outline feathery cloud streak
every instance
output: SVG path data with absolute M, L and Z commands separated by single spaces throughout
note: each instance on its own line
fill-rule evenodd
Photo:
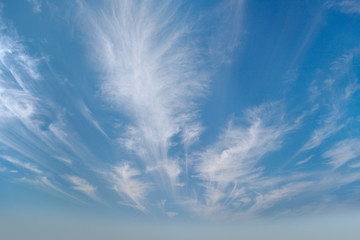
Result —
M 65 196 L 70 192 L 82 197 L 87 196 L 100 203 L 117 203 L 135 208 L 149 215 L 160 213 L 165 217 L 173 218 L 184 217 L 184 212 L 210 218 L 234 218 L 248 215 L 284 213 L 319 207 L 326 202 L 330 207 L 349 200 L 345 192 L 359 179 L 358 167 L 359 155 L 357 150 L 359 129 L 358 99 L 359 91 L 357 64 L 359 60 L 359 49 L 349 45 L 347 51 L 329 38 L 329 45 L 314 39 L 317 31 L 324 38 L 323 30 L 339 36 L 335 29 L 354 29 L 352 25 L 357 17 L 326 10 L 323 4 L 308 4 L 282 1 L 279 11 L 287 10 L 289 14 L 280 14 L 266 4 L 231 0 L 207 3 L 187 1 L 180 4 L 169 1 L 117 1 L 87 2 L 79 0 L 74 3 L 55 4 L 43 1 L 33 1 L 41 4 L 42 14 L 33 15 L 27 3 L 27 12 L 35 19 L 52 18 L 64 32 L 54 28 L 47 32 L 48 25 L 36 25 L 36 29 L 27 29 L 24 41 L 12 29 L 2 26 L 0 40 L 0 172 L 7 178 L 32 183 L 55 190 Z M 296 77 L 280 99 L 282 73 L 289 72 L 286 63 L 290 58 L 291 69 L 296 69 Z M 333 19 L 343 18 L 346 27 L 322 24 Z M 225 126 L 221 113 L 234 116 L 220 135 L 219 126 Z M 299 34 L 299 24 L 310 26 L 310 34 Z M 75 16 L 80 20 L 82 33 L 72 24 Z M 54 45 L 65 48 L 64 41 L 72 52 L 54 50 Z M 313 54 L 319 54 L 319 59 L 305 52 L 317 43 Z M 39 50 L 50 53 L 47 57 L 36 57 Z M 90 65 L 67 64 L 90 60 Z M 79 8 L 75 15 L 68 15 L 76 4 Z M 241 119 L 237 118 L 242 109 L 248 109 Z M 329 56 L 340 56 L 337 60 L 329 63 Z M 269 21 L 257 22 L 258 14 Z M 86 41 L 87 53 L 80 47 Z M 59 33 L 62 37 L 56 40 L 53 33 Z M 61 76 L 69 81 L 61 81 L 56 76 Z M 55 20 L 60 12 L 66 14 Z M 347 42 L 358 33 L 353 32 Z M 300 43 L 300 50 L 292 44 Z M 205 98 L 213 98 L 202 105 Z M 332 43 L 339 47 L 329 49 Z M 213 76 L 214 84 L 209 83 Z
M 310 150 L 319 146 L 327 139 L 344 128 L 345 128 L 348 120 L 348 111 L 352 114 L 348 106 L 356 92 L 360 89 L 357 78 L 353 74 L 354 68 L 352 64 L 353 58 L 359 54 L 359 48 L 355 48 L 344 54 L 331 64 L 330 70 L 332 74 L 329 79 L 325 80 L 322 87 L 316 85 L 314 89 L 321 89 L 322 93 L 317 92 L 311 98 L 324 98 L 323 103 L 328 109 L 328 112 L 325 117 L 321 119 L 320 126 L 314 130 L 310 138 L 299 151 L 305 151 Z M 347 84 L 345 87 L 341 86 L 342 87 L 335 88 L 334 86 L 343 80 Z
M 121 196 L 123 200 L 119 203 L 121 204 L 129 206 L 136 208 L 145 213 L 149 212 L 148 211 L 145 206 L 146 202 L 145 199 L 152 186 L 149 182 L 143 181 L 140 177 L 141 173 L 138 169 L 131 167 L 129 163 L 125 163 L 114 167 L 113 172 L 109 174 L 105 172 L 106 176 L 110 175 L 111 179 L 107 179 L 114 185 L 113 189 Z
M 206 82 L 202 73 L 198 70 L 200 63 L 197 54 L 197 47 L 190 38 L 191 26 L 186 21 L 186 16 L 179 14 L 177 10 L 180 6 L 168 1 L 110 1 L 98 12 L 88 10 L 85 14 L 90 15 L 91 45 L 94 50 L 93 56 L 102 74 L 101 93 L 116 108 L 127 116 L 131 122 L 126 128 L 124 135 L 120 137 L 119 143 L 135 153 L 148 168 L 156 170 L 150 172 L 160 177 L 162 188 L 172 191 L 176 185 L 179 172 L 172 169 L 181 169 L 179 162 L 169 159 L 168 152 L 173 144 L 180 144 L 172 141 L 173 137 L 179 134 L 185 144 L 189 144 L 199 136 L 201 127 L 197 121 L 197 105 L 194 100 L 202 96 L 206 87 Z
M 327 2 L 328 6 L 339 10 L 339 11 L 350 14 L 360 14 L 360 2 L 357 0 L 331 0 Z
M 360 139 L 346 139 L 337 143 L 333 148 L 325 152 L 323 155 L 324 158 L 329 158 L 330 160 L 329 164 L 333 165 L 335 167 L 333 168 L 338 168 L 345 164 L 350 160 L 358 158 L 360 155 Z
M 17 35 L 16 30 L 8 27 L 2 19 L 0 19 L 0 129 L 0 145 L 2 150 L 7 153 L 0 157 L 7 162 L 15 166 L 29 171 L 19 171 L 17 176 L 22 176 L 22 182 L 26 182 L 50 188 L 68 197 L 73 200 L 78 200 L 63 190 L 59 183 L 54 184 L 56 178 L 61 170 L 56 167 L 58 166 L 48 159 L 56 158 L 63 162 L 71 165 L 72 161 L 57 155 L 62 155 L 66 152 L 76 156 L 81 156 L 85 153 L 82 143 L 77 142 L 76 145 L 69 143 L 73 140 L 74 134 L 68 131 L 62 108 L 54 103 L 46 94 L 40 90 L 44 79 L 39 70 L 39 67 L 43 59 L 35 57 L 29 54 L 27 49 L 24 45 L 21 37 Z
M 27 162 L 23 162 L 17 159 L 7 156 L 1 156 L 1 158 L 17 166 L 19 166 L 26 169 L 38 174 L 40 174 L 43 172 L 40 170 L 35 166 Z
M 66 176 L 66 179 L 74 185 L 73 187 L 74 189 L 82 192 L 95 200 L 99 201 L 99 197 L 96 194 L 96 187 L 95 187 L 90 184 L 84 179 L 77 176 Z
M 200 185 L 205 189 L 203 202 L 201 204 L 201 198 L 197 200 L 199 214 L 205 216 L 211 216 L 225 210 L 225 206 L 232 207 L 246 208 L 252 200 L 253 196 L 251 192 L 264 187 L 274 184 L 277 180 L 264 178 L 262 167 L 257 166 L 258 161 L 267 153 L 280 149 L 282 145 L 282 137 L 295 127 L 285 123 L 282 118 L 281 107 L 280 103 L 271 103 L 269 104 L 264 104 L 256 108 L 247 110 L 245 119 L 248 123 L 249 127 L 238 126 L 230 122 L 228 127 L 213 146 L 211 146 L 204 151 L 195 155 L 195 177 L 201 180 Z

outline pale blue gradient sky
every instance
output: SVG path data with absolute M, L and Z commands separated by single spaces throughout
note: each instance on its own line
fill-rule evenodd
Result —
M 128 234 L 146 234 L 149 229 L 162 229 L 162 221 L 169 221 L 172 229 L 188 228 L 199 221 L 223 223 L 218 230 L 204 224 L 193 229 L 201 234 L 206 230 L 238 236 L 237 225 L 226 225 L 230 222 L 241 223 L 247 233 L 261 239 L 261 234 L 285 228 L 284 234 L 300 233 L 303 226 L 311 234 L 311 220 L 316 225 L 314 234 L 329 234 L 333 237 L 345 232 L 355 236 L 357 230 L 352 228 L 359 208 L 360 192 L 360 70 L 360 4 L 359 0 L 271 1 L 250 0 L 200 1 L 108 1 L 2 0 L 0 15 L 0 212 L 10 232 L 19 218 L 20 229 L 36 224 L 33 234 L 44 224 L 54 231 L 57 222 L 75 233 L 86 224 L 99 225 L 101 229 L 128 221 L 135 228 L 138 221 L 142 222 L 138 229 L 145 229 L 139 233 L 120 224 Z M 67 219 L 79 219 L 80 225 L 72 229 Z M 96 216 L 102 216 L 102 221 L 97 223 Z M 257 233 L 256 226 L 264 230 Z M 338 230 L 333 225 L 340 224 Z

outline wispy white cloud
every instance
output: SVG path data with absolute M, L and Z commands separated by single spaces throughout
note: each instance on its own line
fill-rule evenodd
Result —
M 66 163 L 67 164 L 72 165 L 72 160 L 71 160 L 67 158 L 58 156 L 55 156 L 53 157 L 61 161 L 62 162 Z
M 360 162 L 356 162 L 358 163 L 349 164 L 349 167 L 354 168 L 360 168 Z
M 230 0 L 226 1 L 222 1 L 217 7 L 215 11 L 211 16 L 212 18 L 217 17 L 218 24 L 214 26 L 215 30 L 210 42 L 209 47 L 210 56 L 216 59 L 216 64 L 231 63 L 235 52 L 241 49 L 242 41 L 242 36 L 246 33 L 242 25 L 243 21 L 245 0 Z
M 161 165 L 168 166 L 172 165 L 168 155 L 169 148 L 173 145 L 172 138 L 177 135 L 181 136 L 187 144 L 196 139 L 200 132 L 201 127 L 197 121 L 197 105 L 194 100 L 202 97 L 207 85 L 203 75 L 198 69 L 200 65 L 195 41 L 188 41 L 191 31 L 191 25 L 187 23 L 186 16 L 179 13 L 177 4 L 168 1 L 108 1 L 100 11 L 87 10 L 83 13 L 89 23 L 87 28 L 91 44 L 92 57 L 96 60 L 95 64 L 99 65 L 103 75 L 101 90 L 103 97 L 130 119 L 132 124 L 127 126 L 127 129 L 120 141 L 125 147 L 137 154 L 147 167 L 159 169 L 152 174 L 159 175 L 161 179 L 170 179 L 159 183 L 165 190 L 173 189 L 177 184 L 171 167 L 156 168 Z
M 300 150 L 301 151 L 306 151 L 317 147 L 322 144 L 323 141 L 331 136 L 345 127 L 345 123 L 340 123 L 341 118 L 343 117 L 343 113 L 341 109 L 338 108 L 341 107 L 337 105 L 333 105 L 333 109 L 332 110 L 327 117 L 323 121 L 320 127 L 314 130 L 310 138 Z
M 12 128 L 12 136 L 20 135 L 24 140 L 26 133 L 31 133 L 42 139 L 40 127 L 42 123 L 40 119 L 44 116 L 44 108 L 41 106 L 39 98 L 32 92 L 41 76 L 38 71 L 38 59 L 27 54 L 25 47 L 21 44 L 22 42 L 13 29 L 9 29 L 0 19 L 1 28 L 0 47 L 0 115 L 2 116 L 0 120 L 0 141 L 7 145 L 8 143 L 7 138 L 8 138 L 6 129 Z M 20 131 L 25 128 L 28 130 L 24 132 Z
M 165 198 L 180 203 L 198 215 L 222 217 L 229 215 L 260 213 L 301 194 L 322 189 L 337 188 L 360 179 L 354 168 L 349 175 L 339 173 L 338 168 L 349 163 L 348 167 L 357 168 L 359 164 L 349 162 L 358 158 L 360 154 L 356 147 L 360 142 L 356 137 L 342 141 L 322 155 L 335 168 L 321 172 L 312 172 L 298 166 L 295 171 L 308 171 L 302 173 L 289 170 L 290 175 L 274 168 L 267 159 L 268 154 L 282 148 L 284 137 L 302 122 L 307 113 L 305 113 L 290 124 L 286 120 L 280 103 L 265 104 L 247 111 L 240 125 L 237 120 L 230 121 L 228 126 L 213 144 L 194 154 L 190 151 L 205 129 L 198 119 L 199 109 L 198 100 L 204 97 L 208 86 L 205 74 L 200 70 L 208 67 L 201 59 L 203 49 L 192 36 L 193 25 L 189 23 L 180 5 L 170 1 L 108 1 L 92 10 L 84 1 L 78 0 L 81 15 L 86 26 L 93 64 L 97 66 L 101 77 L 99 94 L 109 102 L 109 108 L 126 117 L 123 121 L 123 133 L 118 136 L 118 144 L 137 155 L 128 157 L 134 162 L 122 162 L 102 174 L 121 198 L 120 203 L 147 213 L 152 205 L 149 192 L 155 189 L 165 190 Z M 85 144 L 76 134 L 67 118 L 68 110 L 58 106 L 39 94 L 36 84 L 43 78 L 38 66 L 40 60 L 28 54 L 19 37 L 8 34 L 1 26 L 0 33 L 0 143 L 39 165 L 4 156 L 7 166 L 12 164 L 38 174 L 33 180 L 22 179 L 49 188 L 72 198 L 54 178 L 61 168 L 71 168 L 77 175 L 64 175 L 72 188 L 85 194 L 94 199 L 99 200 L 97 193 L 101 186 L 97 183 L 97 187 L 91 184 L 96 180 L 81 178 L 79 163 L 97 161 Z M 352 71 L 354 58 L 359 53 L 354 50 L 345 54 L 331 64 L 330 70 L 333 74 L 324 83 L 327 87 L 321 88 L 315 80 L 311 89 L 314 106 L 312 113 L 323 107 L 318 101 L 321 97 L 332 99 L 324 104 L 328 111 L 323 115 L 300 152 L 314 149 L 341 130 L 346 129 L 348 121 L 345 107 L 360 87 L 356 80 L 351 80 L 338 96 L 323 92 L 325 88 L 332 89 L 340 78 Z M 218 63 L 231 62 L 231 55 L 239 48 L 241 36 L 241 21 L 244 1 L 229 0 L 220 4 L 221 20 L 212 42 L 204 44 Z M 80 100 L 74 109 L 107 138 L 109 138 L 98 120 L 95 110 Z M 165 210 L 165 199 L 159 205 L 163 214 L 171 218 L 177 216 L 178 212 Z M 41 1 L 29 0 L 34 3 L 34 11 L 41 12 Z M 97 165 L 109 169 L 108 162 L 98 160 Z M 306 158 L 297 162 L 297 166 L 304 164 L 313 157 Z M 181 196 L 190 192 L 192 198 Z M 9 169 L 0 166 L 0 171 Z M 143 163 L 135 165 L 139 159 Z M 59 161 L 67 164 L 62 166 Z
M 122 198 L 121 204 L 129 206 L 136 208 L 145 213 L 148 212 L 145 206 L 146 202 L 146 196 L 152 188 L 152 184 L 147 181 L 143 181 L 140 177 L 141 173 L 138 169 L 131 167 L 129 163 L 123 163 L 113 168 L 112 172 L 108 172 L 104 173 L 105 177 L 113 186 L 113 188 Z
M 260 210 L 269 209 L 273 204 L 277 203 L 282 200 L 285 200 L 289 198 L 297 195 L 300 193 L 304 192 L 309 189 L 309 187 L 314 183 L 313 182 L 306 182 L 297 182 L 288 184 L 278 189 L 274 189 L 272 190 L 268 193 L 261 194 L 259 195 L 255 198 L 255 202 L 248 211 L 248 213 L 251 213 L 256 212 Z
M 82 192 L 87 195 L 91 198 L 95 200 L 99 201 L 99 198 L 96 193 L 96 187 L 95 187 L 90 184 L 84 179 L 77 176 L 72 176 L 68 175 L 67 177 L 66 175 L 66 179 L 74 185 L 73 188 L 74 189 L 75 189 Z
M 49 180 L 49 178 L 56 174 L 62 174 L 60 169 L 56 167 L 57 164 L 48 160 L 53 156 L 60 156 L 64 155 L 73 157 L 77 159 L 86 159 L 90 161 L 93 159 L 86 146 L 77 138 L 75 132 L 71 131 L 71 127 L 66 120 L 66 110 L 62 107 L 54 103 L 51 96 L 41 90 L 44 78 L 39 70 L 42 63 L 42 59 L 29 54 L 28 49 L 24 46 L 25 41 L 17 35 L 16 30 L 0 18 L 0 136 L 0 145 L 6 149 L 17 152 L 22 158 L 17 159 L 7 156 L 3 156 L 3 159 L 12 164 L 30 171 L 38 175 L 32 183 L 49 187 L 64 195 L 71 196 Z M 58 160 L 69 163 L 68 159 L 59 157 Z M 23 182 L 33 181 L 26 178 Z M 20 159 L 26 159 L 32 163 L 26 162 Z
M 262 106 L 248 110 L 246 119 L 250 125 L 249 127 L 235 126 L 231 122 L 216 144 L 197 154 L 195 166 L 196 178 L 202 180 L 200 184 L 205 190 L 204 196 L 205 206 L 201 206 L 201 212 L 211 215 L 224 207 L 224 203 L 231 205 L 236 202 L 247 197 L 245 193 L 245 189 L 252 185 L 271 185 L 274 180 L 268 181 L 262 178 L 262 168 L 256 166 L 258 162 L 266 153 L 280 149 L 282 145 L 282 139 L 294 126 L 287 125 L 282 119 L 281 107 L 279 103 L 263 104 Z
M 177 182 L 177 180 L 182 171 L 182 169 L 176 160 L 170 160 L 166 163 L 163 163 L 156 166 L 146 168 L 146 173 L 150 173 L 151 174 L 155 172 L 166 172 L 171 185 L 178 187 L 182 186 L 183 183 L 181 183 Z
M 43 177 L 38 178 L 42 184 L 44 184 L 54 190 L 67 196 L 69 196 L 73 198 L 71 195 L 65 192 L 58 187 L 53 184 L 51 180 L 49 180 L 49 178 L 45 176 L 41 176 Z
M 185 126 L 185 127 L 182 132 L 182 141 L 185 147 L 186 148 L 187 148 L 192 144 L 198 140 L 201 133 L 204 129 L 204 127 L 199 123 L 194 123 L 196 124 Z
M 77 198 L 66 192 L 59 187 L 55 184 L 54 184 L 52 180 L 45 176 L 38 176 L 35 178 L 31 178 L 23 177 L 19 179 L 15 179 L 21 182 L 30 184 L 34 185 L 38 185 L 38 186 L 47 188 L 52 190 L 59 194 L 61 194 L 59 195 L 66 198 L 69 200 L 76 201 L 84 203 L 83 201 Z
M 8 156 L 1 156 L 2 159 L 13 164 L 14 165 L 18 166 L 22 168 L 24 168 L 38 174 L 40 174 L 43 172 L 34 165 L 28 162 L 24 162 L 12 157 Z
M 358 80 L 356 80 L 351 82 L 346 86 L 344 96 L 345 101 L 346 100 L 350 100 L 353 96 L 354 94 L 360 90 L 360 86 L 357 81 Z
M 169 218 L 173 218 L 178 215 L 178 212 L 166 212 L 166 214 Z
M 350 139 L 346 139 L 339 142 L 335 144 L 333 148 L 325 152 L 323 155 L 324 158 L 328 158 L 330 159 L 329 164 L 333 165 L 334 168 L 338 168 L 345 164 L 349 161 L 356 158 L 360 157 L 360 139 L 354 138 Z
M 201 134 L 204 129 L 204 128 L 200 123 L 197 123 L 187 126 L 186 125 L 181 134 L 182 136 L 182 142 L 184 146 L 185 156 L 185 172 L 187 178 L 188 176 L 188 170 L 190 166 L 192 163 L 188 156 L 189 148 L 192 144 L 198 141 Z
M 89 152 L 84 145 L 80 141 L 76 141 L 76 134 L 68 129 L 70 128 L 65 118 L 65 112 L 63 108 L 53 103 L 48 96 L 43 96 L 38 90 L 42 77 L 38 70 L 39 59 L 30 56 L 16 34 L 9 35 L 7 31 L 12 32 L 16 31 L 7 30 L 6 25 L 0 30 L 3 34 L 0 38 L 0 113 L 0 142 L 4 145 L 41 164 L 49 165 L 45 156 L 63 152 L 66 148 L 78 158 L 85 157 L 89 158 Z M 31 147 L 27 143 L 31 141 Z
M 36 147 L 53 156 L 55 152 L 62 152 L 63 145 L 79 157 L 85 157 L 89 152 L 83 144 L 77 140 L 66 119 L 66 110 L 52 101 L 52 97 L 41 91 L 43 77 L 39 70 L 41 64 L 43 59 L 29 54 L 27 48 L 23 45 L 24 41 L 17 34 L 15 29 L 8 27 L 2 19 L 0 19 L 0 110 L 1 119 L 0 117 L 0 141 L 11 148 L 15 145 L 9 146 L 9 138 L 13 138 L 18 137 L 16 145 L 22 145 L 13 150 L 23 153 L 28 148 L 25 144 L 21 144 L 24 140 L 31 141 L 35 149 Z M 11 128 L 13 132 L 10 134 L 5 130 Z
M 35 80 L 39 78 L 40 76 L 37 69 L 37 59 L 31 57 L 27 55 L 25 50 L 17 36 L 11 36 L 7 33 L 8 29 L 0 18 L 1 33 L 0 42 L 0 113 L 2 117 L 0 123 L 6 121 L 10 118 L 17 118 L 22 122 L 29 125 L 29 119 L 36 111 L 37 98 L 32 95 L 29 91 L 29 86 L 24 80 L 23 76 L 26 75 Z
M 291 176 L 279 170 L 276 175 L 270 175 L 264 170 L 265 165 L 260 161 L 268 152 L 279 150 L 282 146 L 282 140 L 286 134 L 298 128 L 300 123 L 290 125 L 286 123 L 279 104 L 265 104 L 257 108 L 248 111 L 246 118 L 249 127 L 237 126 L 231 122 L 227 128 L 216 143 L 194 156 L 194 177 L 200 180 L 198 184 L 205 191 L 196 191 L 192 198 L 185 198 L 178 201 L 193 213 L 201 217 L 222 219 L 235 218 L 260 214 L 275 207 L 280 212 L 284 210 L 292 212 L 291 208 L 281 207 L 279 203 L 292 202 L 295 197 L 306 196 L 312 192 L 320 192 L 324 195 L 330 189 L 338 188 L 358 180 L 360 175 L 355 173 L 348 174 L 334 173 L 332 169 L 316 172 L 306 170 L 300 173 L 293 168 Z M 359 144 L 357 140 L 338 144 L 335 149 L 326 153 L 324 157 L 331 158 L 330 164 L 336 165 L 343 164 L 360 155 L 354 152 Z M 313 157 L 312 155 L 296 164 L 300 165 L 307 162 Z M 305 212 L 307 204 L 314 204 L 311 200 L 302 202 Z M 316 207 L 326 207 L 320 204 Z
M 235 217 L 240 217 L 256 215 L 275 207 L 276 211 L 273 214 L 285 212 L 289 214 L 295 211 L 301 214 L 310 211 L 324 210 L 333 205 L 328 200 L 335 201 L 333 193 L 329 195 L 329 190 L 338 189 L 348 184 L 358 181 L 360 178 L 360 174 L 356 172 L 348 173 L 335 172 L 332 170 L 324 170 L 326 171 L 314 172 L 308 171 L 302 174 L 294 172 L 290 175 L 280 175 L 277 183 L 267 188 L 261 188 L 257 189 L 255 196 L 250 204 L 250 207 L 243 213 L 240 211 L 235 213 Z M 271 180 L 271 176 L 267 178 Z M 293 207 L 290 206 L 294 203 Z
M 352 66 L 352 62 L 355 55 L 359 53 L 359 49 L 355 48 L 357 49 L 353 49 L 350 51 L 345 53 L 331 64 L 330 70 L 334 72 L 334 74 L 338 75 L 342 75 L 347 73 L 351 70 Z
M 4 86 L 0 86 L 0 91 L 1 95 L 0 100 L 1 107 L 0 110 L 3 117 L 2 121 L 10 118 L 15 117 L 22 121 L 24 124 L 29 123 L 30 117 L 34 114 L 36 110 L 35 111 L 36 98 L 25 92 L 20 90 L 5 88 Z
M 360 2 L 357 0 L 329 0 L 327 3 L 329 8 L 330 7 L 336 9 L 344 13 L 355 14 L 360 14 Z
M 312 155 L 308 157 L 307 158 L 296 163 L 296 165 L 301 165 L 309 161 L 309 160 L 314 156 Z
M 315 128 L 308 140 L 299 151 L 299 152 L 311 150 L 321 145 L 323 141 L 329 138 L 341 130 L 345 128 L 349 119 L 346 118 L 347 114 L 347 106 L 355 94 L 360 88 L 356 78 L 352 77 L 351 74 L 353 70 L 352 59 L 359 54 L 359 48 L 354 48 L 344 54 L 332 63 L 330 69 L 332 75 L 324 81 L 324 87 L 320 87 L 314 80 L 310 89 L 311 93 L 311 100 L 313 101 L 321 95 L 325 98 L 325 103 L 324 105 L 327 109 L 328 113 L 319 122 L 319 126 Z M 341 80 L 345 77 L 349 79 L 346 80 L 346 87 L 333 86 L 336 82 Z
M 30 4 L 32 4 L 34 14 L 35 13 L 40 13 L 42 10 L 42 0 L 27 0 Z
M 107 134 L 105 133 L 103 129 L 98 122 L 94 117 L 92 113 L 87 106 L 82 100 L 79 104 L 79 109 L 80 111 L 86 119 L 106 137 L 108 138 Z

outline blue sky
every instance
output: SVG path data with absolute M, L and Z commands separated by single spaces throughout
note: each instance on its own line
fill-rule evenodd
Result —
M 48 0 L 8 1 L 1 2 L 0 35 L 0 210 L 10 215 L 31 212 L 60 211 L 105 213 L 119 218 L 236 221 L 282 216 L 291 217 L 333 211 L 346 211 L 359 208 L 360 192 L 360 84 L 358 80 L 360 57 L 360 2 L 355 0 L 323 1 L 187 1 L 178 2 L 158 1 L 54 1 Z

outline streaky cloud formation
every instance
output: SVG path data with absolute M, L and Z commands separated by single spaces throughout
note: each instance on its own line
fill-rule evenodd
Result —
M 84 153 L 83 149 L 77 147 L 69 141 L 73 134 L 67 131 L 64 118 L 61 107 L 53 103 L 51 99 L 43 99 L 47 96 L 40 91 L 40 86 L 44 79 L 39 70 L 42 59 L 28 54 L 28 51 L 24 45 L 22 40 L 13 29 L 9 28 L 1 18 L 0 58 L 0 141 L 5 150 L 1 158 L 17 167 L 23 168 L 31 172 L 21 172 L 18 174 L 24 174 L 20 179 L 20 181 L 46 187 L 51 189 L 73 200 L 80 201 L 53 183 L 59 172 L 56 168 L 48 159 L 53 157 L 70 164 L 68 159 L 55 156 L 63 153 L 64 146 L 69 148 L 75 154 L 79 153 L 78 148 Z
M 43 172 L 40 170 L 35 166 L 29 163 L 20 161 L 20 160 L 7 156 L 2 156 L 1 158 L 11 163 L 16 166 L 19 166 L 26 169 L 38 174 L 40 174 Z
M 359 14 L 360 12 L 360 5 L 359 1 L 355 0 L 332 0 L 328 1 L 328 6 L 334 8 L 339 9 L 341 12 L 353 14 Z
M 91 185 L 84 179 L 77 176 L 66 176 L 66 179 L 74 185 L 73 188 L 77 190 L 82 192 L 87 195 L 91 198 L 98 201 L 100 200 L 98 196 L 96 194 L 96 187 L 95 187 Z
M 333 165 L 335 167 L 333 168 L 338 168 L 345 164 L 349 161 L 358 158 L 360 155 L 360 151 L 359 146 L 360 140 L 355 138 L 356 139 L 346 139 L 336 143 L 334 147 L 323 154 L 323 157 L 328 158 L 330 159 L 329 164 Z
M 109 1 L 99 12 L 87 11 L 83 15 L 89 15 L 91 34 L 91 48 L 95 49 L 93 57 L 103 73 L 101 88 L 102 95 L 116 108 L 127 116 L 131 122 L 127 126 L 123 135 L 119 139 L 119 143 L 136 154 L 151 171 L 148 171 L 160 179 L 159 185 L 167 191 L 174 191 L 182 168 L 182 162 L 175 161 L 168 156 L 169 149 L 174 143 L 172 138 L 178 135 L 183 138 L 182 142 L 187 146 L 197 139 L 201 131 L 201 126 L 197 121 L 197 111 L 198 105 L 195 100 L 202 97 L 207 86 L 204 76 L 198 69 L 201 65 L 196 52 L 196 46 L 188 40 L 191 30 L 184 17 L 177 14 L 177 5 L 168 1 L 148 1 L 144 2 L 128 1 Z
M 109 179 L 114 186 L 113 189 L 121 196 L 123 196 L 124 201 L 119 203 L 136 208 L 145 213 L 149 212 L 148 211 L 145 206 L 146 202 L 146 196 L 153 185 L 148 182 L 146 182 L 139 179 L 139 175 L 141 175 L 140 171 L 132 167 L 131 167 L 129 163 L 123 163 L 125 164 L 114 167 L 113 172 L 114 173 L 110 173 L 111 178 Z M 107 172 L 106 175 L 110 175 Z
M 310 158 L 314 157 L 312 155 L 308 157 L 307 158 L 296 163 L 296 165 L 301 165 L 306 163 L 310 160 L 312 159 Z
M 27 2 L 28 2 L 33 5 L 31 6 L 33 7 L 32 9 L 34 13 L 40 13 L 42 10 L 42 0 L 27 0 Z
M 189 1 L 177 2 L 165 0 L 78 1 L 62 3 L 42 0 L 29 0 L 23 4 L 3 2 L 0 24 L 0 194 L 15 205 L 22 204 L 20 183 L 33 190 L 35 200 L 47 195 L 39 205 L 58 197 L 74 210 L 88 205 L 95 210 L 111 209 L 113 215 L 124 217 L 138 216 L 171 219 L 240 220 L 284 216 L 298 216 L 311 213 L 357 208 L 360 176 L 359 125 L 359 92 L 360 33 L 353 30 L 359 28 L 358 1 L 346 0 L 304 2 L 298 1 L 259 2 L 255 1 Z
M 257 163 L 266 153 L 280 149 L 282 144 L 282 137 L 291 130 L 295 126 L 288 126 L 282 120 L 282 114 L 276 110 L 281 107 L 279 103 L 269 103 L 247 111 L 245 118 L 250 125 L 247 129 L 240 126 L 234 126 L 231 122 L 216 144 L 205 151 L 197 154 L 195 166 L 196 177 L 203 181 L 199 184 L 205 188 L 205 208 L 204 210 L 206 215 L 213 214 L 213 211 L 223 210 L 224 204 L 232 206 L 245 205 L 249 204 L 251 197 L 248 193 L 249 190 L 258 188 L 265 185 L 261 167 L 256 167 Z M 267 182 L 271 185 L 271 180 Z
M 321 145 L 323 141 L 330 137 L 344 128 L 347 124 L 346 113 L 347 106 L 352 99 L 352 96 L 358 91 L 360 86 L 357 79 L 351 76 L 345 87 L 340 89 L 340 91 L 334 89 L 333 85 L 335 81 L 341 81 L 345 77 L 349 77 L 349 74 L 353 72 L 352 65 L 352 59 L 359 53 L 359 49 L 356 48 L 345 54 L 333 62 L 332 61 L 331 67 L 332 75 L 329 79 L 324 81 L 326 85 L 321 89 L 324 91 L 330 92 L 331 98 L 326 98 L 325 103 L 329 109 L 326 117 L 321 120 L 322 121 L 321 126 L 314 130 L 311 137 L 299 151 L 306 151 L 317 147 Z M 321 93 L 315 93 L 315 98 L 321 98 Z M 320 87 L 316 86 L 316 90 Z

